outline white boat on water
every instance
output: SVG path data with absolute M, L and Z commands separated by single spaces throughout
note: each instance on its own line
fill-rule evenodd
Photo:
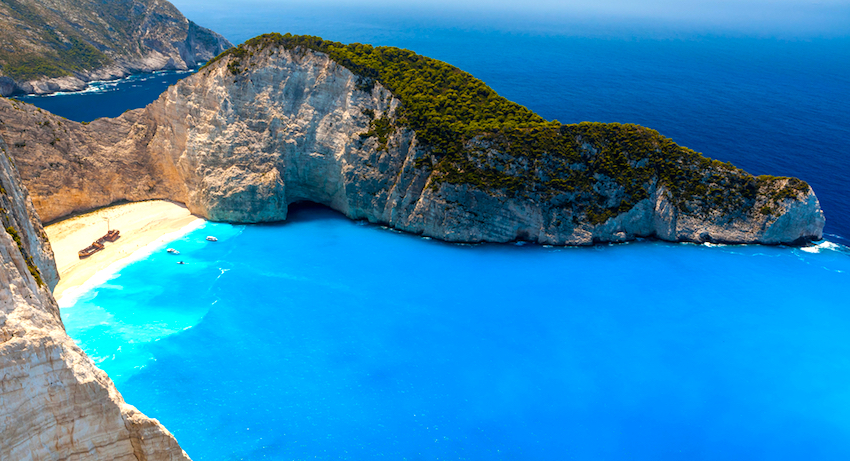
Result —
M 166 251 L 170 254 L 176 255 L 181 253 L 175 249 L 173 248 L 168 248 Z
M 213 236 L 207 236 L 206 239 L 208 241 L 215 242 L 219 240 L 215 237 Z

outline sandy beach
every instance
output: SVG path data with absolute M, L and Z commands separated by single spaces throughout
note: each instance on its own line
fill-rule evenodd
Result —
M 45 228 L 52 247 L 60 276 L 60 280 L 54 291 L 54 297 L 59 299 L 67 289 L 81 285 L 101 270 L 155 241 L 165 235 L 179 230 L 202 219 L 193 215 L 182 205 L 171 202 L 157 200 L 116 205 L 54 223 Z M 118 229 L 121 236 L 116 242 L 105 242 L 105 249 L 85 259 L 78 258 L 78 251 L 88 246 L 107 232 L 107 228 Z

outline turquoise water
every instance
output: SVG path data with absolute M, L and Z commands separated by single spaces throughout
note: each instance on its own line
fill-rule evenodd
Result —
M 351 221 L 323 207 L 295 208 L 287 224 L 243 226 L 210 223 L 167 245 L 182 252 L 176 257 L 159 248 L 61 311 L 68 331 L 114 380 L 127 401 L 166 424 L 194 460 L 389 459 L 561 460 L 680 459 L 848 459 L 850 455 L 850 312 L 846 298 L 850 279 L 850 256 L 845 248 L 826 243 L 814 248 L 681 245 L 653 242 L 586 248 L 546 248 L 534 245 L 450 245 Z M 213 244 L 203 239 L 210 233 L 220 239 Z

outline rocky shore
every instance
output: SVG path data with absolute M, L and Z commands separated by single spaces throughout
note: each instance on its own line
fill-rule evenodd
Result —
M 162 0 L 146 0 L 131 2 L 63 1 L 20 0 L 0 3 L 0 40 L 5 44 L 0 53 L 0 95 L 49 93 L 84 90 L 89 82 L 122 78 L 132 74 L 162 70 L 185 70 L 197 67 L 233 45 L 223 37 L 186 19 L 170 2 Z
M 411 127 L 405 101 L 355 64 L 337 62 L 329 54 L 302 46 L 254 46 L 243 47 L 175 85 L 147 107 L 86 124 L 70 121 L 16 100 L 0 99 L 0 213 L 5 231 L 0 231 L 0 450 L 0 459 L 44 459 L 179 460 L 188 458 L 166 428 L 125 403 L 109 378 L 66 336 L 52 292 L 58 277 L 52 252 L 41 223 L 122 201 L 165 199 L 185 204 L 192 213 L 212 220 L 251 223 L 286 220 L 289 204 L 307 201 L 325 205 L 348 216 L 451 242 L 504 242 L 520 240 L 559 245 L 586 245 L 648 237 L 672 241 L 791 244 L 821 239 L 825 218 L 809 185 L 795 178 L 754 177 L 732 166 L 704 158 L 643 127 L 616 124 L 542 125 L 470 136 L 452 159 Z M 552 151 L 517 146 L 508 136 L 525 136 L 531 145 L 548 135 Z M 576 146 L 568 152 L 555 152 L 562 145 Z

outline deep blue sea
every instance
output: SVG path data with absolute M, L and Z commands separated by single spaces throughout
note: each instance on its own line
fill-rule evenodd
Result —
M 553 120 L 640 123 L 711 157 L 731 162 L 755 174 L 796 175 L 813 185 L 827 216 L 827 240 L 809 248 L 683 245 L 647 241 L 589 248 L 549 248 L 532 245 L 450 245 L 348 220 L 324 207 L 295 208 L 285 224 L 244 226 L 210 223 L 167 244 L 182 251 L 177 257 L 155 247 L 75 299 L 62 299 L 62 313 L 68 332 L 113 379 L 128 402 L 167 425 L 195 461 L 340 459 L 451 460 L 850 460 L 850 250 L 850 207 L 846 202 L 850 155 L 850 38 L 843 36 L 770 37 L 550 22 L 542 25 L 504 19 L 376 12 L 290 10 L 283 7 L 229 9 L 177 1 L 187 16 L 237 42 L 268 31 L 314 34 L 329 39 L 405 47 L 466 69 L 504 95 Z M 151 101 L 179 75 L 159 74 L 118 82 L 113 90 L 26 100 L 77 121 L 115 115 Z
M 134 75 L 120 80 L 92 82 L 83 92 L 63 92 L 42 96 L 30 95 L 17 98 L 69 119 L 82 122 L 88 122 L 101 117 L 117 117 L 127 110 L 144 107 L 155 99 L 170 86 L 194 72 L 195 71 L 161 71 L 153 73 Z

